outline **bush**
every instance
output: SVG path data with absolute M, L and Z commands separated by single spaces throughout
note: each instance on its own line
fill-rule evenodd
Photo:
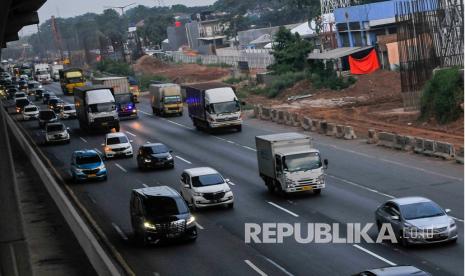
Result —
M 278 74 L 274 80 L 273 80 L 271 85 L 267 93 L 268 97 L 272 98 L 277 96 L 278 95 L 284 90 L 292 86 L 299 81 L 303 80 L 306 76 L 306 72 L 289 72 L 279 75 Z
M 225 83 L 230 84 L 234 84 L 239 83 L 244 80 L 246 80 L 246 78 L 242 77 L 237 78 L 233 77 L 232 77 L 230 78 L 229 78 L 223 81 Z
M 464 91 L 463 80 L 460 75 L 461 74 L 458 68 L 451 68 L 437 71 L 433 77 L 425 86 L 421 99 L 421 118 L 426 119 L 433 117 L 440 123 L 442 124 L 456 120 L 461 116 L 463 111 L 460 106 L 464 99 Z
M 116 75 L 125 76 L 131 76 L 135 74 L 129 64 L 119 61 L 108 60 L 104 60 L 97 63 L 96 66 L 97 70 L 107 73 Z

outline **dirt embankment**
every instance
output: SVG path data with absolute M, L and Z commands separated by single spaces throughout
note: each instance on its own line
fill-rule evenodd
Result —
M 434 120 L 420 121 L 418 112 L 403 111 L 399 73 L 390 71 L 380 70 L 372 74 L 358 76 L 358 81 L 347 89 L 336 91 L 325 89 L 314 89 L 309 81 L 298 82 L 294 87 L 288 89 L 277 98 L 272 100 L 258 96 L 249 97 L 248 101 L 252 103 L 260 103 L 295 110 L 310 117 L 353 126 L 359 134 L 366 134 L 369 128 L 438 140 L 450 142 L 456 145 L 464 145 L 464 122 L 463 118 L 449 124 L 439 125 Z M 311 97 L 292 102 L 287 101 L 288 96 L 302 95 L 311 94 Z
M 142 56 L 133 67 L 135 72 L 141 73 L 147 75 L 158 75 L 166 77 L 176 83 L 186 83 L 205 82 L 218 80 L 224 78 L 230 74 L 230 70 L 228 68 L 210 67 L 194 64 L 171 64 L 165 63 L 150 56 Z

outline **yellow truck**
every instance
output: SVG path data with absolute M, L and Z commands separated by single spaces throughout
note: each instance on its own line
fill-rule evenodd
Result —
M 168 83 L 164 83 L 162 84 L 151 84 L 150 87 L 151 103 L 153 114 L 160 116 L 173 115 L 177 115 L 182 116 L 183 112 L 183 106 L 181 90 L 180 86 L 178 84 Z
M 60 84 L 63 92 L 65 95 L 68 94 L 72 94 L 75 87 L 81 87 L 85 86 L 85 81 L 83 73 L 83 70 L 79 68 L 67 68 L 69 69 L 64 69 L 59 71 L 60 80 Z

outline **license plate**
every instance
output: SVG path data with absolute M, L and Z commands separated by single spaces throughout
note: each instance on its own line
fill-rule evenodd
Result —
M 89 174 L 88 177 L 96 177 L 98 175 L 94 174 Z
M 103 126 L 107 126 L 109 124 L 107 122 L 103 122 L 102 124 Z
M 301 190 L 305 191 L 312 190 L 312 187 L 310 186 L 305 186 L 301 188 L 303 189 Z

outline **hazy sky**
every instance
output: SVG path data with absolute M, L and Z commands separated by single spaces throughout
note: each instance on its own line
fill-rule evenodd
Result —
M 137 4 L 133 6 L 139 5 L 154 6 L 160 3 L 167 6 L 175 4 L 183 4 L 187 6 L 200 6 L 213 4 L 216 0 L 47 0 L 47 2 L 38 10 L 40 21 L 43 22 L 50 18 L 53 15 L 57 17 L 71 17 L 89 12 L 100 13 L 104 10 L 104 7 L 111 6 L 124 6 L 133 3 Z M 29 34 L 37 30 L 37 26 L 27 26 L 19 33 L 20 36 Z

